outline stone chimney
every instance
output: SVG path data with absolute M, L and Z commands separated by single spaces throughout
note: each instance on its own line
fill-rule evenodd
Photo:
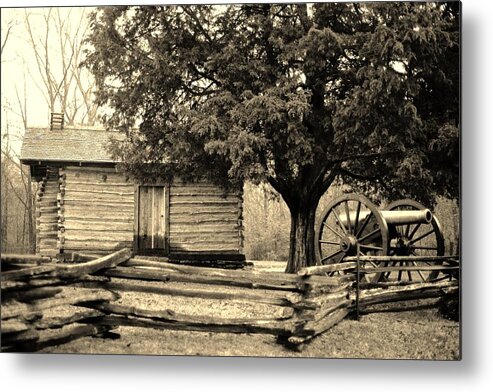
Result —
M 50 127 L 51 130 L 62 130 L 64 127 L 64 113 L 56 113 L 52 112 L 51 114 Z

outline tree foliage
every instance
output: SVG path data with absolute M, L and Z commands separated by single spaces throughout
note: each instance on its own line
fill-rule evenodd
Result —
M 458 109 L 459 36 L 457 3 L 318 3 L 314 4 L 265 4 L 214 6 L 118 7 L 103 8 L 92 15 L 91 49 L 85 62 L 95 75 L 98 86 L 97 101 L 113 109 L 105 121 L 109 127 L 122 130 L 127 137 L 113 146 L 114 154 L 124 160 L 124 169 L 139 178 L 155 176 L 157 168 L 161 176 L 177 174 L 186 178 L 206 176 L 224 185 L 237 186 L 246 179 L 256 182 L 267 181 L 281 194 L 291 212 L 292 221 L 290 262 L 311 263 L 314 212 L 320 199 L 336 177 L 342 177 L 355 188 L 371 190 L 378 197 L 410 196 L 429 203 L 437 195 L 458 196 Z

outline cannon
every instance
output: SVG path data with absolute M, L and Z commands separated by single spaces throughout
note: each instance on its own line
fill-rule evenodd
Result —
M 376 205 L 364 196 L 356 194 L 345 194 L 332 201 L 321 216 L 316 228 L 315 239 L 316 255 L 318 264 L 329 264 L 343 262 L 345 257 L 358 255 L 365 256 L 443 256 L 445 251 L 443 233 L 437 218 L 431 211 L 418 202 L 406 199 L 393 202 L 383 209 L 378 209 Z M 417 281 L 427 281 L 437 278 L 438 272 L 434 271 L 400 271 L 395 267 L 395 272 L 369 274 L 368 279 L 372 281 L 398 280 Z M 408 265 L 414 265 L 412 261 L 394 261 L 386 262 L 382 265 L 396 267 Z M 379 266 L 375 263 L 371 263 L 375 267 Z

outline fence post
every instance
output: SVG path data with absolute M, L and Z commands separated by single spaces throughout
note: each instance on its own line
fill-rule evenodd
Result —
M 360 284 L 360 245 L 358 241 L 356 248 L 357 250 L 357 254 L 356 265 L 357 263 L 356 270 L 356 319 L 358 322 L 360 318 L 359 313 L 359 304 Z

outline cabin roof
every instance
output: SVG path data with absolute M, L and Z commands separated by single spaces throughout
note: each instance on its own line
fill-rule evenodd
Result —
M 116 162 L 111 156 L 107 148 L 111 138 L 120 138 L 121 134 L 117 132 L 109 131 L 99 128 L 67 127 L 61 130 L 52 130 L 45 128 L 27 128 L 23 140 L 20 159 L 24 162 L 34 161 L 45 162 L 112 163 Z

